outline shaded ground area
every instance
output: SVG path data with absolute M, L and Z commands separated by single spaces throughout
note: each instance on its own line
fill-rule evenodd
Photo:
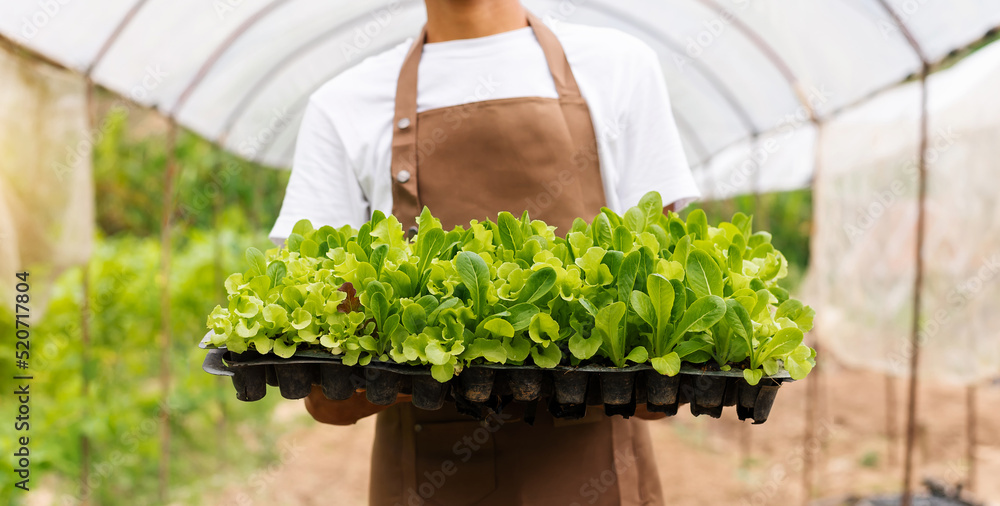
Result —
M 827 498 L 822 504 L 840 504 L 849 497 L 898 491 L 902 473 L 902 441 L 898 442 L 892 459 L 886 434 L 885 379 L 879 374 L 845 370 L 829 364 L 820 379 L 823 395 L 814 439 L 804 440 L 807 380 L 783 386 L 767 423 L 755 426 L 738 421 L 730 407 L 720 420 L 691 416 L 684 406 L 677 417 L 650 423 L 662 480 L 669 504 L 686 505 L 721 504 L 802 504 L 804 456 L 811 451 L 817 452 L 813 498 Z M 253 477 L 245 491 L 229 490 L 214 504 L 341 505 L 366 505 L 368 484 L 368 461 L 375 420 L 367 419 L 352 427 L 334 427 L 309 424 L 285 437 L 282 459 Z M 920 414 L 917 447 L 918 478 L 929 476 L 951 484 L 966 479 L 964 388 L 923 383 L 920 394 Z M 980 387 L 976 496 L 992 505 L 1000 502 L 1000 469 L 1000 387 Z M 903 434 L 905 393 L 903 381 L 897 380 L 897 434 Z M 300 402 L 287 401 L 277 415 L 293 418 L 305 413 Z

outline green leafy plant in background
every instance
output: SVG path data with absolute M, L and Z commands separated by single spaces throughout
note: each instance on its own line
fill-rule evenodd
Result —
M 738 212 L 753 214 L 755 227 L 761 230 L 766 230 L 773 235 L 772 241 L 775 248 L 781 251 L 788 261 L 788 276 L 782 280 L 782 286 L 790 290 L 797 289 L 809 262 L 809 249 L 812 215 L 812 192 L 808 189 L 790 191 L 736 196 L 729 199 L 703 202 L 700 209 L 707 214 L 709 222 L 715 223 L 727 220 Z M 699 210 L 694 208 L 690 212 Z
M 95 200 L 97 225 L 106 236 L 129 235 L 143 237 L 158 234 L 162 225 L 163 187 L 163 168 L 166 164 L 167 146 L 159 129 L 166 129 L 162 120 L 147 112 L 135 109 L 112 108 L 100 123 L 101 133 L 94 146 L 93 166 L 95 193 L 101 197 Z M 175 149 L 176 162 L 180 168 L 176 191 L 177 206 L 173 216 L 174 227 L 180 231 L 191 229 L 209 230 L 221 228 L 258 231 L 271 226 L 281 204 L 289 175 L 287 170 L 271 170 L 222 151 L 197 135 L 183 130 L 178 131 Z
M 85 353 L 81 337 L 81 269 L 70 270 L 60 279 L 44 317 L 32 319 L 31 391 L 32 495 L 40 488 L 50 491 L 61 504 L 71 497 L 76 505 L 81 497 L 77 481 L 81 471 L 81 438 L 88 437 L 90 452 L 88 495 L 93 504 L 118 504 L 124 496 L 133 504 L 157 504 L 162 400 L 157 392 L 160 357 L 156 343 L 160 310 L 155 272 L 160 255 L 159 239 L 122 236 L 98 241 L 90 264 L 92 284 L 88 298 L 91 342 Z M 173 383 L 169 399 L 172 462 L 169 471 L 172 499 L 182 504 L 198 504 L 205 491 L 225 480 L 241 481 L 240 476 L 272 460 L 278 432 L 271 418 L 273 399 L 245 407 L 215 378 L 201 372 L 199 365 L 205 353 L 194 346 L 189 336 L 199 335 L 204 316 L 220 292 L 213 273 L 217 261 L 222 269 L 236 268 L 243 256 L 232 245 L 260 240 L 262 236 L 222 230 L 212 233 L 190 232 L 183 246 L 175 250 L 171 277 L 172 329 L 176 337 L 169 352 Z M 0 460 L 0 504 L 14 504 L 21 491 L 12 488 L 15 475 L 9 467 L 11 459 Z M 11 356 L 0 358 L 3 391 L 15 391 L 10 379 L 17 373 Z M 9 456 L 18 435 L 11 424 L 0 425 L 0 448 Z M 237 443 L 238 432 L 258 434 L 256 444 L 244 446 L 237 460 L 226 448 Z M 8 313 L 0 311 L 0 330 L 13 336 L 14 322 Z M 3 412 L 13 417 L 14 403 L 3 402 Z
M 32 305 L 31 394 L 31 493 L 14 489 L 13 459 L 0 459 L 0 504 L 20 504 L 33 498 L 60 504 L 81 504 L 86 491 L 90 504 L 159 504 L 158 490 L 162 399 L 158 384 L 161 360 L 156 344 L 160 323 L 158 268 L 162 252 L 159 237 L 163 200 L 164 122 L 142 108 L 114 109 L 101 122 L 93 153 L 98 233 L 89 265 L 90 291 L 82 292 L 82 268 L 69 269 L 53 286 L 32 285 L 33 294 L 52 288 L 51 302 L 43 314 Z M 220 387 L 226 380 L 209 376 L 199 369 L 205 353 L 193 345 L 192 337 L 203 335 L 204 315 L 218 302 L 225 274 L 243 265 L 245 245 L 263 241 L 281 202 L 288 172 L 268 169 L 223 153 L 195 134 L 179 131 L 175 156 L 179 167 L 170 286 L 172 343 L 167 364 L 172 376 L 168 406 L 170 434 L 167 502 L 181 504 L 218 504 L 225 483 L 250 483 L 251 472 L 276 461 L 286 447 L 277 444 L 277 438 L 288 429 L 287 421 L 278 426 L 272 418 L 276 398 L 246 406 Z M 13 354 L 0 354 L 0 390 L 13 393 L 16 373 Z M 12 424 L 0 424 L 0 452 L 14 454 L 17 435 Z M 14 335 L 14 320 L 8 308 L 0 307 L 0 333 Z M 83 296 L 87 296 L 91 343 L 82 344 Z M 16 404 L 7 402 L 9 396 L 0 401 L 0 415 L 13 421 Z M 97 90 L 98 107 L 105 111 L 114 99 Z M 90 448 L 85 469 L 82 442 L 85 436 Z M 79 482 L 85 474 L 88 480 L 83 488 Z
M 530 365 L 545 368 L 591 364 L 617 368 L 648 363 L 661 374 L 676 375 L 685 363 L 705 368 L 740 369 L 751 385 L 784 367 L 795 379 L 806 376 L 814 363 L 814 352 L 801 341 L 812 325 L 813 310 L 792 298 L 776 283 L 787 274 L 787 263 L 766 232 L 752 232 L 752 218 L 738 212 L 731 221 L 711 227 L 705 213 L 695 209 L 683 220 L 675 213 L 664 214 L 659 194 L 652 192 L 621 216 L 605 208 L 588 223 L 578 218 L 563 237 L 543 222 L 502 212 L 496 218 L 445 231 L 426 208 L 418 220 L 418 234 L 408 241 L 397 218 L 377 212 L 361 228 L 323 226 L 316 230 L 307 220 L 299 222 L 283 247 L 262 252 L 252 248 L 247 252 L 248 270 L 231 275 L 226 282 L 227 304 L 216 307 L 209 317 L 209 341 L 240 353 L 250 349 L 287 358 L 303 347 L 323 348 L 348 363 L 365 365 L 375 360 L 429 367 L 436 380 L 446 381 L 467 366 L 484 363 Z

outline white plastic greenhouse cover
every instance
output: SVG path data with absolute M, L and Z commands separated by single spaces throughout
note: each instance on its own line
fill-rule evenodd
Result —
M 658 51 L 687 153 L 706 198 L 806 186 L 814 165 L 815 129 L 810 117 L 825 118 L 919 71 L 922 62 L 903 34 L 908 29 L 929 62 L 939 60 L 953 50 L 966 46 L 1000 24 L 1000 2 L 992 0 L 524 0 L 527 7 L 557 28 L 561 21 L 615 27 L 643 39 Z M 289 167 L 299 120 L 309 95 L 326 81 L 370 55 L 377 54 L 414 36 L 425 19 L 422 1 L 352 0 L 4 0 L 0 5 L 0 34 L 69 68 L 90 76 L 96 83 L 159 110 L 199 134 L 244 157 L 276 167 Z
M 825 350 L 836 354 L 844 363 L 897 376 L 906 376 L 912 351 L 911 340 L 918 199 L 917 153 L 920 140 L 920 82 L 910 82 L 883 93 L 822 125 L 823 145 L 845 147 L 839 150 L 823 150 L 814 195 L 813 247 L 806 300 L 816 307 L 816 330 Z M 927 154 L 928 184 L 920 329 L 920 375 L 959 384 L 974 384 L 1000 375 L 1000 343 L 995 332 L 1000 325 L 1000 205 L 996 202 L 997 160 L 1000 156 L 1000 42 L 994 42 L 953 66 L 928 78 L 929 139 Z

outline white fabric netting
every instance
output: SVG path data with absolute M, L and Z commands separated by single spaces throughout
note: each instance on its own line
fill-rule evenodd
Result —
M 312 0 L 102 0 L 67 2 L 60 0 L 8 0 L 0 4 L 0 34 L 75 70 L 92 73 L 95 82 L 176 117 L 183 125 L 245 157 L 273 166 L 289 167 L 298 123 L 308 95 L 339 72 L 416 34 L 425 17 L 421 0 L 326 1 Z M 524 0 L 528 8 L 557 26 L 560 21 L 616 27 L 639 37 L 659 52 L 684 142 L 707 197 L 801 187 L 810 181 L 816 135 L 807 121 L 789 119 L 804 116 L 798 97 L 780 68 L 785 65 L 799 82 L 802 95 L 814 97 L 819 114 L 825 117 L 917 72 L 920 63 L 895 23 L 876 0 L 682 0 L 667 2 L 636 0 Z M 1000 26 L 1000 9 L 994 0 L 905 0 L 889 2 L 933 61 L 982 37 L 987 30 Z M 763 161 L 758 158 L 762 144 L 776 135 L 781 139 Z M 753 165 L 753 178 L 740 174 Z M 107 51 L 96 61 L 109 39 Z M 741 28 L 749 28 L 753 41 Z
M 825 124 L 822 133 L 824 149 L 815 192 L 814 258 L 809 281 L 817 311 L 816 332 L 827 349 L 851 364 L 899 375 L 908 371 L 915 265 L 917 166 L 919 131 L 919 82 L 912 82 L 885 93 Z M 1000 43 L 994 43 L 949 69 L 930 76 L 928 83 L 929 136 L 924 273 L 921 330 L 921 371 L 925 375 L 958 383 L 970 383 L 1000 374 L 1000 342 L 996 334 L 1000 319 L 996 301 L 1000 299 L 1000 208 L 996 193 L 997 164 L 1000 154 Z
M 15 288 L 14 272 L 29 271 L 32 315 L 41 316 L 56 278 L 65 268 L 83 263 L 89 258 L 95 229 L 93 181 L 91 174 L 91 139 L 87 138 L 86 93 L 84 81 L 78 75 L 12 55 L 0 48 L 0 192 L 0 271 L 8 278 L 0 290 L 0 301 L 7 307 L 13 307 Z

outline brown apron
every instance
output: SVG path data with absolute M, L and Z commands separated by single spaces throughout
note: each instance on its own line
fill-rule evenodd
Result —
M 406 226 L 412 226 L 424 205 L 448 228 L 508 211 L 518 216 L 525 209 L 565 233 L 575 217 L 593 217 L 605 203 L 592 120 L 556 35 L 529 13 L 528 21 L 545 55 L 560 98 L 529 97 L 492 100 L 416 113 L 417 71 L 427 30 L 415 42 L 403 64 L 398 83 L 392 148 L 393 214 Z M 569 422 L 552 418 L 541 403 L 532 426 L 522 419 L 523 406 L 513 406 L 486 423 L 458 414 L 453 403 L 438 411 L 422 411 L 405 402 L 378 414 L 371 473 L 370 504 L 377 506 L 460 505 L 512 506 L 662 505 L 662 496 L 646 422 L 605 417 L 601 408 L 592 408 L 585 419 Z

